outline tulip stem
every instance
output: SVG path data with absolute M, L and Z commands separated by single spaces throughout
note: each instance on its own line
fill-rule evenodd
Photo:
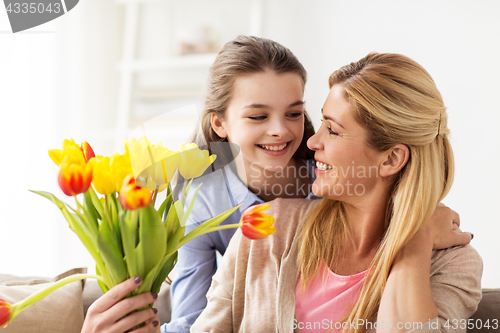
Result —
M 182 206 L 184 206 L 185 200 L 187 197 L 187 193 L 185 193 L 186 189 L 186 186 L 187 180 L 185 179 L 184 178 L 183 185 L 181 196 L 181 200 Z
M 155 191 L 154 189 L 154 193 L 152 201 L 153 207 L 154 207 L 156 200 L 158 192 L 159 187 L 157 184 Z
M 106 283 L 103 277 L 97 275 L 89 274 L 76 274 L 67 277 L 56 282 L 41 290 L 40 290 L 26 298 L 17 303 L 11 306 L 16 310 L 14 310 L 8 323 L 9 323 L 22 311 L 40 300 L 66 284 L 76 281 L 88 278 L 94 278 L 100 281 L 105 284 Z
M 105 195 L 105 213 L 108 220 L 109 225 L 112 231 L 112 229 L 113 225 L 110 212 L 109 210 L 108 199 L 108 195 Z

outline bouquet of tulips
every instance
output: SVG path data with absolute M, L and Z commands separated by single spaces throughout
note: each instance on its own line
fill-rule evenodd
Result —
M 269 205 L 251 207 L 243 213 L 240 223 L 220 226 L 221 222 L 236 210 L 237 206 L 203 223 L 185 236 L 186 221 L 193 207 L 197 188 L 185 211 L 186 198 L 193 178 L 201 176 L 217 157 L 197 148 L 196 144 L 182 145 L 180 151 L 171 151 L 159 144 L 152 144 L 147 138 L 125 140 L 125 154 L 114 154 L 109 157 L 97 156 L 86 141 L 79 146 L 72 140 L 64 140 L 62 149 L 49 150 L 50 157 L 60 167 L 58 182 L 61 189 L 67 196 L 74 197 L 75 206 L 64 203 L 48 192 L 32 191 L 53 202 L 61 211 L 68 223 L 96 262 L 96 275 L 80 274 L 71 276 L 12 305 L 0 299 L 0 326 L 7 325 L 23 310 L 63 285 L 83 278 L 96 278 L 103 292 L 131 277 L 141 276 L 143 283 L 132 295 L 148 292 L 158 292 L 176 263 L 178 249 L 193 238 L 215 230 L 240 227 L 245 236 L 254 239 L 266 237 L 274 232 L 274 218 L 262 213 Z M 179 200 L 174 200 L 170 183 L 177 171 L 185 180 Z M 159 208 L 155 208 L 156 195 L 165 189 L 167 194 Z

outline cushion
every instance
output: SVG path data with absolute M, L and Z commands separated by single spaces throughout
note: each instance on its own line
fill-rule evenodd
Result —
M 471 317 L 470 327 L 467 331 L 468 333 L 493 332 L 500 332 L 500 289 L 482 289 L 482 299 L 479 304 L 477 310 Z
M 66 285 L 58 289 L 33 305 L 21 312 L 11 323 L 7 328 L 0 328 L 1 333 L 41 332 L 62 333 L 80 333 L 83 323 L 83 312 L 82 293 L 84 281 L 77 281 Z M 33 293 L 67 276 L 86 272 L 86 268 L 70 270 L 52 279 L 36 278 L 30 277 L 26 278 L 22 278 L 9 275 L 0 275 L 0 297 L 10 303 L 13 304 L 27 297 Z

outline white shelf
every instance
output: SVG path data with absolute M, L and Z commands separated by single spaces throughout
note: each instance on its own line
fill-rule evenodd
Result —
M 122 72 L 141 72 L 163 70 L 172 70 L 200 68 L 209 68 L 213 63 L 217 54 L 213 53 L 208 54 L 197 54 L 172 57 L 161 59 L 135 60 L 131 61 L 122 61 L 117 65 L 117 69 Z

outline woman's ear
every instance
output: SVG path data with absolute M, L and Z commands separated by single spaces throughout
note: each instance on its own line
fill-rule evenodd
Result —
M 408 161 L 410 152 L 408 147 L 403 144 L 397 144 L 387 151 L 386 159 L 383 162 L 380 169 L 380 173 L 381 177 L 386 177 L 391 176 L 397 173 L 405 166 Z
M 212 128 L 215 132 L 220 138 L 226 138 L 227 136 L 227 132 L 224 127 L 224 124 L 220 118 L 213 112 L 211 112 L 211 124 Z

